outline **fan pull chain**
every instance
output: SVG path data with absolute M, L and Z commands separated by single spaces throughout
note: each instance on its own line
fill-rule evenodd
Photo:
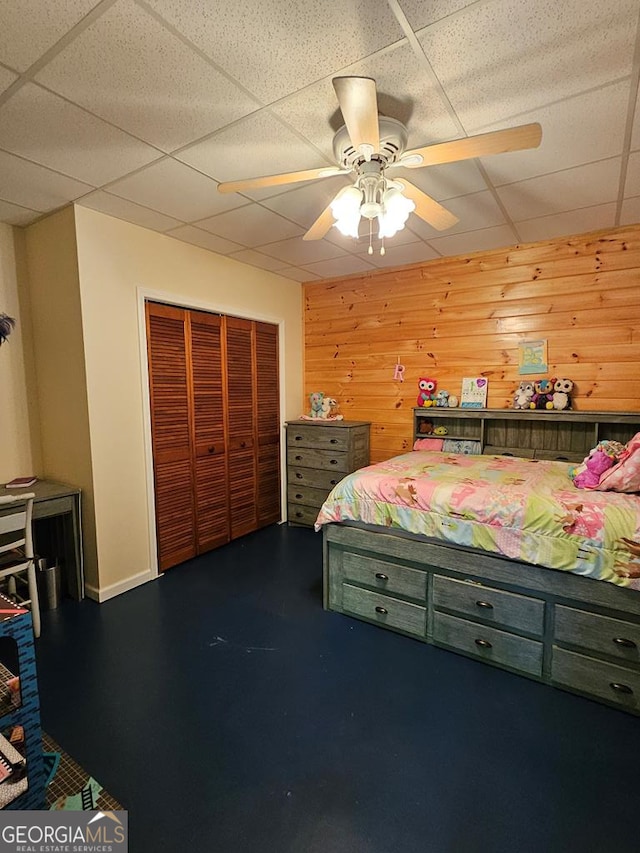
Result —
M 369 219 L 369 241 L 368 254 L 371 255 L 373 254 L 372 239 L 372 221 L 373 220 Z
M 386 254 L 386 250 L 384 244 L 384 238 L 381 238 L 381 242 L 380 255 L 383 256 Z

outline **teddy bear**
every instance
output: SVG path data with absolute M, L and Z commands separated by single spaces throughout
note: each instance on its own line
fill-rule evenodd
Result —
M 585 469 L 574 478 L 574 485 L 579 488 L 590 489 L 596 489 L 603 473 L 613 466 L 615 462 L 615 458 L 610 455 L 603 449 L 595 448 L 587 458 L 584 463 Z
M 417 407 L 430 407 L 436 405 L 436 390 L 437 382 L 436 380 L 424 377 L 420 377 L 418 384 L 419 392 L 417 399 Z
M 562 410 L 571 409 L 571 396 L 574 386 L 573 380 L 568 379 L 556 379 L 554 382 L 552 400 L 554 410 Z
M 534 385 L 530 382 L 522 381 L 515 393 L 513 405 L 513 409 L 529 409 L 534 395 Z
M 534 382 L 535 393 L 534 393 L 530 407 L 540 410 L 553 409 L 553 384 L 551 380 L 547 379 L 539 379 Z
M 312 392 L 309 397 L 311 410 L 309 415 L 313 419 L 323 417 L 323 408 L 324 392 Z

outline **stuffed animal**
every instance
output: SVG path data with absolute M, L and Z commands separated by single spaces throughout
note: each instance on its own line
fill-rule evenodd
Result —
M 574 485 L 579 488 L 592 489 L 597 488 L 603 473 L 613 466 L 615 459 L 604 451 L 606 450 L 595 448 L 584 462 L 586 468 L 574 478 Z
M 441 390 L 437 392 L 435 404 L 438 407 L 447 407 L 448 405 L 449 392 L 445 390 Z
M 448 402 L 448 407 L 457 407 L 459 403 L 459 398 L 455 395 L 449 395 Z
M 552 400 L 554 409 L 561 410 L 572 409 L 571 396 L 574 386 L 573 380 L 567 379 L 556 379 L 554 383 Z
M 534 386 L 535 392 L 532 399 L 532 403 L 529 407 L 541 410 L 553 409 L 553 384 L 551 380 L 547 379 L 535 380 Z
M 513 405 L 513 409 L 529 409 L 534 395 L 534 385 L 530 382 L 522 381 L 515 393 Z
M 310 408 L 311 406 L 310 417 L 313 419 L 318 418 L 322 418 L 324 393 L 322 392 L 312 392 L 310 395 Z
M 418 382 L 419 392 L 417 399 L 417 406 L 422 407 L 430 407 L 435 405 L 436 397 L 436 391 L 437 381 L 429 378 L 421 377 Z
M 447 427 L 441 425 L 436 427 L 435 427 L 433 431 L 433 434 L 437 436 L 443 436 L 448 434 L 448 430 Z
M 322 411 L 320 417 L 324 419 L 333 420 L 342 420 L 343 416 L 338 413 L 338 406 L 337 401 L 335 398 L 324 396 L 322 402 Z

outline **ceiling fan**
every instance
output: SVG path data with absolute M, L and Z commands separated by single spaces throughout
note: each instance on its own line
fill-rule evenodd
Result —
M 378 219 L 378 236 L 382 239 L 392 236 L 404 226 L 409 214 L 413 212 L 437 230 L 445 230 L 459 221 L 453 214 L 405 178 L 393 179 L 393 170 L 399 167 L 418 168 L 537 147 L 543 134 L 539 123 L 532 123 L 405 151 L 408 131 L 400 121 L 378 114 L 376 84 L 372 78 L 347 76 L 333 78 L 333 84 L 345 124 L 336 133 L 333 140 L 333 150 L 338 166 L 328 167 L 220 183 L 217 191 L 227 193 L 284 185 L 339 175 L 353 174 L 355 183 L 342 189 L 303 236 L 304 240 L 321 240 L 334 224 L 344 235 L 358 238 L 361 218 L 369 221 L 369 253 L 373 252 L 371 244 L 373 220 Z

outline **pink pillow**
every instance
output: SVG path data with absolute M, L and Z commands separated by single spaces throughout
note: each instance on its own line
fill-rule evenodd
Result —
M 627 444 L 623 455 L 619 462 L 603 473 L 598 486 L 597 490 L 610 490 L 627 493 L 640 492 L 640 433 L 637 433 Z
M 429 450 L 438 451 L 442 450 L 445 439 L 431 438 L 416 439 L 413 446 L 413 450 Z

